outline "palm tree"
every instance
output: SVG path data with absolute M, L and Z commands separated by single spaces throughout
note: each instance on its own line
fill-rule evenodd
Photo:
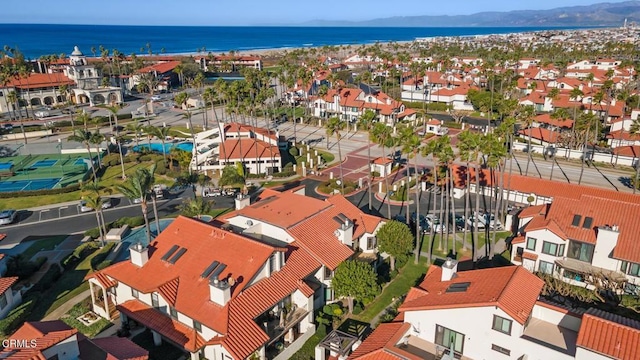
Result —
M 95 181 L 90 181 L 83 185 L 81 189 L 83 191 L 87 191 L 96 196 L 100 196 L 101 190 L 108 194 L 112 194 L 112 189 L 101 185 Z M 106 224 L 104 218 L 102 205 L 99 210 L 100 216 L 103 226 L 104 234 L 107 235 Z
M 195 135 L 191 118 L 191 113 L 190 109 L 188 105 L 189 95 L 185 92 L 181 92 L 175 96 L 174 101 L 181 106 L 186 106 L 187 117 L 189 124 L 190 131 L 193 143 L 193 156 L 195 156 L 195 162 L 196 170 L 198 167 L 198 157 L 197 159 L 198 152 Z M 190 173 L 192 169 L 190 165 L 189 171 Z
M 426 146 L 423 147 L 421 152 L 422 156 L 426 157 L 430 156 L 433 166 L 433 186 L 431 190 L 433 194 L 433 209 L 434 217 L 437 212 L 437 193 L 436 189 L 438 185 L 438 178 L 437 174 L 438 170 L 438 163 L 436 157 L 440 151 L 439 147 L 440 143 L 436 140 L 432 141 L 429 141 Z M 434 230 L 435 226 L 430 226 L 430 240 L 428 246 L 428 264 L 431 260 L 431 253 L 432 243 L 435 239 L 435 235 Z M 442 237 L 439 244 L 439 249 L 442 250 Z
M 471 171 L 470 162 L 476 160 L 478 156 L 479 137 L 476 133 L 472 133 L 467 129 L 458 135 L 458 143 L 457 145 L 461 161 L 465 162 L 466 166 L 465 172 L 466 174 L 466 179 L 465 183 L 466 187 L 465 196 L 465 201 L 464 218 L 465 222 L 469 219 L 470 205 L 471 205 L 470 196 Z M 472 258 L 475 262 L 475 252 L 476 248 L 474 239 L 477 239 L 477 221 L 475 224 L 476 235 L 472 234 L 471 248 L 472 248 Z M 466 249 L 466 240 L 469 226 L 465 224 L 463 236 L 463 249 Z M 479 189 L 476 187 L 476 195 L 479 196 Z
M 25 145 L 28 143 L 24 127 L 24 121 L 20 110 L 19 99 L 17 95 L 16 91 L 13 90 L 8 93 L 7 97 L 7 101 L 11 102 L 13 104 L 14 108 L 14 113 L 16 108 L 19 114 L 21 132 L 22 132 Z
M 147 211 L 149 192 L 151 191 L 153 183 L 151 174 L 149 170 L 150 169 L 140 168 L 130 177 L 129 177 L 125 183 L 116 185 L 116 189 L 128 198 L 132 200 L 137 199 L 141 200 L 140 205 L 146 228 L 146 234 L 148 243 L 150 243 L 151 237 L 150 229 Z
M 136 148 L 140 147 L 139 146 L 139 137 L 140 133 L 144 130 L 145 127 L 138 121 L 140 120 L 134 120 L 136 121 L 130 123 L 126 125 L 126 130 L 134 132 L 134 140 L 136 144 Z
M 179 207 L 181 215 L 189 217 L 200 218 L 201 215 L 206 214 L 211 210 L 212 202 L 208 201 L 201 197 L 197 197 L 199 198 L 193 199 L 189 198 L 184 201 Z
M 439 161 L 445 168 L 444 175 L 445 173 L 444 185 L 445 191 L 441 191 L 441 195 L 444 195 L 446 199 L 445 205 L 445 212 L 440 211 L 440 233 L 442 239 L 447 231 L 444 226 L 448 226 L 450 214 L 449 207 L 450 202 L 453 198 L 451 191 L 450 183 L 451 173 L 450 175 L 451 163 L 455 157 L 451 145 L 451 141 L 448 134 L 437 139 L 438 145 L 438 151 L 437 156 Z M 455 236 L 454 234 L 453 245 L 450 249 L 454 254 L 456 253 L 455 240 Z M 441 200 L 441 208 L 442 206 L 442 198 Z
M 415 194 L 416 210 L 416 246 L 414 252 L 415 257 L 414 260 L 415 264 L 418 264 L 420 255 L 420 248 L 422 236 L 422 231 L 420 231 L 420 223 L 419 219 L 420 211 L 420 206 L 419 202 L 421 185 L 419 180 L 418 171 L 418 155 L 421 151 L 422 143 L 420 138 L 413 132 L 413 128 L 408 128 L 411 129 L 411 134 L 403 136 L 402 140 L 402 152 L 407 154 L 409 159 L 414 159 L 414 169 L 416 181 L 416 190 Z M 407 199 L 407 204 L 409 204 L 409 195 L 408 190 L 411 183 L 407 183 L 406 187 Z M 407 210 L 407 220 L 409 217 L 409 213 Z
M 503 140 L 494 133 L 485 135 L 480 147 L 486 158 L 485 157 L 486 164 L 490 171 L 491 182 L 488 212 L 488 216 L 486 217 L 485 234 L 485 246 L 488 246 L 488 253 L 489 259 L 493 259 L 493 252 L 495 248 L 495 237 L 496 225 L 492 230 L 490 224 L 492 216 L 497 219 L 497 214 L 494 214 L 494 211 L 492 203 L 494 195 L 494 190 L 502 192 L 502 187 L 499 181 L 495 185 L 495 172 L 501 165 L 501 161 L 506 155 L 506 149 L 504 145 Z M 494 235 L 491 242 L 488 241 L 489 230 L 493 231 Z M 500 175 L 500 179 L 502 179 L 503 175 Z
M 409 146 L 407 146 L 408 143 L 414 145 L 415 143 L 413 136 L 415 135 L 413 127 L 402 127 L 398 134 L 397 141 L 401 148 L 400 150 L 402 154 L 406 154 L 408 157 L 413 154 L 413 149 Z M 410 205 L 409 188 L 409 183 L 407 182 L 404 188 L 404 196 L 406 196 L 406 223 L 409 224 Z M 407 174 L 410 178 L 410 166 L 407 171 Z M 417 144 L 420 145 L 420 139 L 418 138 Z
M 342 136 L 341 131 L 345 129 L 346 123 L 337 117 L 333 117 L 327 120 L 326 127 L 326 133 L 327 137 L 335 136 L 337 141 L 339 157 L 340 180 L 341 182 L 341 192 L 344 196 L 344 185 L 343 170 L 342 165 L 343 159 L 341 153 L 341 147 L 340 143 Z
M 584 137 L 582 153 L 583 153 L 581 165 L 581 169 L 578 184 L 580 184 L 583 176 L 585 162 L 588 155 L 588 145 L 589 135 L 590 131 L 597 122 L 598 120 L 597 116 L 591 111 L 587 113 L 582 113 L 578 118 L 578 123 L 576 123 L 576 127 L 583 129 L 583 139 Z
M 156 235 L 160 233 L 160 229 L 159 218 L 157 208 L 157 199 L 154 193 L 153 188 L 153 184 L 155 184 L 155 178 L 156 164 L 154 163 L 148 170 L 149 175 L 150 177 L 151 187 L 148 192 L 148 194 L 150 197 L 152 201 L 152 207 L 154 215 L 155 225 L 156 223 Z
M 143 129 L 147 135 L 154 136 L 160 139 L 162 144 L 164 164 L 165 168 L 167 166 L 167 162 L 166 153 L 165 142 L 168 135 L 169 137 L 170 126 L 164 126 L 160 127 L 156 126 L 147 126 Z
M 86 202 L 86 206 L 94 210 L 95 214 L 101 241 L 101 246 L 105 246 L 106 234 L 106 228 L 103 220 L 101 224 L 101 218 L 102 206 L 104 201 L 99 195 L 94 194 L 86 196 L 84 200 Z
M 387 160 L 386 149 L 390 144 L 392 136 L 391 128 L 384 124 L 376 121 L 369 135 L 370 140 L 373 140 L 373 142 L 382 147 L 383 157 Z M 389 174 L 385 174 L 384 178 L 386 191 L 389 192 L 389 184 L 388 180 Z M 391 206 L 389 201 L 387 201 L 387 218 L 391 219 Z
M 105 106 L 103 107 L 109 111 L 109 118 L 113 117 L 115 125 L 116 141 L 118 148 L 121 166 L 121 174 L 122 172 L 121 178 L 126 181 L 126 177 L 123 157 L 123 153 L 121 145 L 121 141 L 119 132 L 118 119 L 118 113 L 119 107 L 114 105 L 111 106 Z M 112 126 L 111 121 L 110 122 L 110 126 Z
M 73 141 L 78 142 L 85 145 L 86 149 L 88 152 L 90 160 L 90 164 L 94 179 L 98 180 L 96 172 L 94 165 L 93 158 L 91 151 L 91 144 L 96 138 L 100 134 L 94 133 L 80 129 L 76 129 L 67 139 L 69 141 Z
M 531 147 L 532 138 L 531 133 L 532 129 L 531 128 L 535 113 L 535 109 L 531 106 L 522 106 L 519 110 L 517 115 L 517 119 L 525 126 L 528 131 L 527 160 L 525 171 L 525 175 L 528 176 L 528 172 L 531 159 L 532 148 Z

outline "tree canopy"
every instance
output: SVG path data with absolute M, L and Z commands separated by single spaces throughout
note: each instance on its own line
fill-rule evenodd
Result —
M 222 174 L 219 181 L 219 185 L 222 186 L 237 184 L 240 184 L 244 183 L 244 178 L 240 175 L 236 166 L 232 165 L 228 165 L 223 168 Z
M 404 259 L 412 250 L 414 237 L 407 225 L 398 221 L 392 220 L 382 225 L 376 234 L 378 241 L 378 248 L 380 252 L 385 252 L 391 256 L 391 270 L 395 270 L 395 259 Z
M 349 312 L 353 312 L 353 300 L 373 299 L 379 293 L 380 287 L 377 281 L 377 275 L 371 265 L 362 261 L 352 260 L 345 260 L 336 270 L 331 283 L 337 297 L 346 297 L 349 302 Z

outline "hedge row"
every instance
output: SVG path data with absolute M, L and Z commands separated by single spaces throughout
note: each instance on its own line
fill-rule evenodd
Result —
M 28 191 L 10 192 L 0 192 L 0 199 L 5 198 L 27 197 L 30 196 L 51 195 L 55 195 L 68 193 L 72 192 L 77 191 L 81 188 L 82 184 L 78 183 L 64 187 L 55 189 L 35 190 Z
M 0 321 L 0 337 L 4 338 L 8 336 L 16 330 L 20 326 L 25 322 L 27 317 L 35 305 L 36 296 L 29 299 L 23 299 L 23 303 L 9 313 L 8 316 L 1 320 Z
M 64 269 L 69 269 L 74 267 L 85 258 L 95 251 L 98 247 L 97 243 L 90 242 L 82 244 L 75 249 L 73 253 L 70 254 L 61 261 L 61 263 Z
M 102 264 L 105 260 L 109 253 L 115 245 L 115 243 L 109 243 L 101 249 L 98 252 L 91 260 L 91 267 L 94 271 L 98 270 L 98 266 Z

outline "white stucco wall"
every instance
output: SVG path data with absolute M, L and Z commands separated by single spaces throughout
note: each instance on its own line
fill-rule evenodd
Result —
M 540 261 L 543 261 L 554 264 L 556 260 L 561 258 L 566 254 L 568 246 L 568 242 L 565 241 L 552 232 L 546 229 L 538 230 L 527 232 L 526 236 L 527 240 L 530 238 L 534 238 L 538 241 L 536 241 L 535 251 L 526 250 L 526 241 L 522 246 L 526 251 L 538 253 L 538 259 L 536 262 L 535 271 L 539 270 Z M 564 253 L 559 256 L 554 256 L 542 253 L 544 241 L 558 245 L 565 245 Z M 555 271 L 555 264 L 554 269 Z
M 571 315 L 562 311 L 555 310 L 538 304 L 535 304 L 532 313 L 532 317 L 569 329 L 578 332 L 581 324 L 581 318 L 576 316 Z
M 578 347 L 576 350 L 576 354 L 575 359 L 582 360 L 610 360 L 613 358 L 606 356 L 602 355 L 598 353 L 582 348 Z
M 56 355 L 57 355 L 59 360 L 73 360 L 78 359 L 79 355 L 79 351 L 77 335 L 74 335 L 58 343 L 54 346 L 50 348 L 43 351 L 44 357 L 48 359 Z

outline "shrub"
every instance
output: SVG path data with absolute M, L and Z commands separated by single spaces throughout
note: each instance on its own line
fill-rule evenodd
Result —
M 112 153 L 102 157 L 102 161 L 103 165 L 112 166 L 120 165 L 120 161 L 119 154 L 115 153 Z
M 28 299 L 24 298 L 22 304 L 10 312 L 4 319 L 0 320 L 0 336 L 5 337 L 9 336 L 15 330 L 26 321 L 26 317 L 31 313 L 31 311 L 35 305 L 35 299 L 38 297 L 34 296 Z
M 289 154 L 294 157 L 298 156 L 299 155 L 299 151 L 297 147 L 291 147 L 289 150 Z
M 273 174 L 273 177 L 278 178 L 283 178 L 292 176 L 296 175 L 296 173 L 292 171 L 286 171 L 288 172 L 283 171 L 282 172 L 276 173 Z
M 161 175 L 165 175 L 167 174 L 167 170 L 164 165 L 165 164 L 158 164 L 160 165 L 156 166 L 155 174 Z
M 363 310 L 363 306 L 361 302 L 357 301 L 356 300 L 354 306 L 353 311 L 353 315 L 357 315 L 361 313 Z
M 132 114 L 130 113 L 125 113 L 123 114 L 117 114 L 117 119 L 120 120 L 132 119 Z
M 376 171 L 372 171 L 371 174 L 372 177 L 380 177 L 380 172 Z
M 138 161 L 142 162 L 151 161 L 153 158 L 151 154 L 143 154 L 145 155 L 141 155 L 138 159 Z
M 0 192 L 0 199 L 5 198 L 24 197 L 33 196 L 48 195 L 52 195 L 63 194 L 72 192 L 80 190 L 81 184 L 73 184 L 68 186 L 60 188 L 53 189 L 37 190 L 28 191 L 8 192 Z
M 285 172 L 289 172 L 293 171 L 293 165 L 292 163 L 288 163 L 283 167 L 282 171 Z
M 101 270 L 111 265 L 112 263 L 112 261 L 110 260 L 106 260 L 101 262 L 95 267 L 96 272 L 97 271 Z
M 52 287 L 57 280 L 61 277 L 62 273 L 60 267 L 56 264 L 52 264 L 50 267 L 40 280 L 34 285 L 33 290 L 36 291 L 45 291 Z
M 11 256 L 7 262 L 7 271 L 6 276 L 17 276 L 21 279 L 26 279 L 30 277 L 41 268 L 41 267 L 46 261 L 46 257 L 40 257 L 33 261 L 26 259 L 23 255 Z
M 133 152 L 132 152 L 128 154 L 123 158 L 124 163 L 138 162 L 139 155 Z
M 113 248 L 115 244 L 116 243 L 109 243 L 104 247 L 98 251 L 98 252 L 91 260 L 91 268 L 94 270 L 98 270 L 97 267 L 102 264 Z
M 247 178 L 252 179 L 266 178 L 266 174 L 264 173 L 257 174 L 249 173 L 248 175 L 247 173 Z

